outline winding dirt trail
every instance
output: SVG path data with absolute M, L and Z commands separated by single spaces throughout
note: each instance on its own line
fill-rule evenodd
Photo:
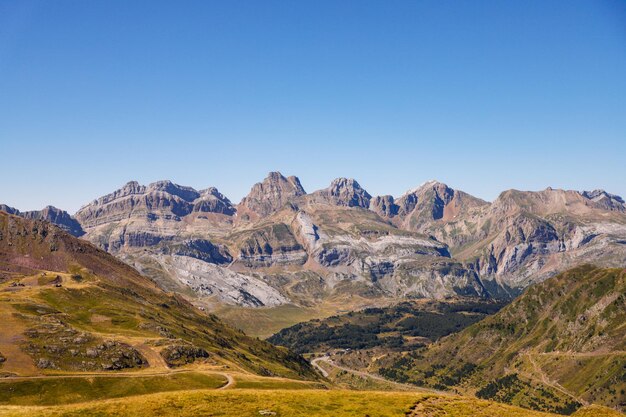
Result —
M 320 360 L 335 368 L 357 375 L 393 385 L 414 391 L 419 391 L 440 394 L 450 394 L 443 391 L 421 387 L 414 385 L 401 383 L 390 380 L 378 375 L 356 370 L 341 366 L 335 363 L 329 358 L 323 356 L 312 360 L 311 364 L 321 371 L 324 376 L 328 378 L 328 373 L 319 364 Z
M 162 376 L 174 374 L 189 373 L 193 372 L 218 375 L 224 376 L 228 380 L 227 374 L 220 372 L 209 372 L 197 370 L 183 369 L 176 369 L 178 370 L 169 369 L 169 370 L 148 372 L 139 370 L 140 371 L 123 372 L 125 371 L 116 371 L 113 373 L 98 372 L 86 373 L 64 374 L 49 374 L 29 376 L 11 376 L 3 378 L 0 378 L 0 384 L 5 381 L 27 380 L 38 379 L 78 378 L 93 378 L 98 377 L 121 378 L 136 378 L 158 376 Z
M 227 373 L 217 373 L 227 378 L 227 383 L 221 387 L 218 388 L 218 390 L 222 390 L 232 388 L 234 388 L 235 384 L 235 380 L 233 376 Z
M 570 397 L 584 405 L 590 405 L 587 401 L 575 395 L 569 391 L 557 382 L 550 379 L 537 363 L 530 352 L 526 352 L 522 355 L 526 357 L 533 368 L 534 373 L 539 375 L 541 382 L 545 385 L 549 386 L 562 393 Z
M 327 378 L 329 375 L 327 371 L 319 365 L 319 361 L 324 360 L 324 358 L 323 357 L 319 357 L 314 359 L 310 362 L 313 367 L 320 371 L 323 376 L 323 377 Z

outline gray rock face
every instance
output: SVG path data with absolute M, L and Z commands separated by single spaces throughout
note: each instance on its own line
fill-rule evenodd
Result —
M 563 245 L 557 232 L 549 222 L 528 216 L 519 216 L 492 242 L 489 251 L 488 260 L 481 269 L 482 275 L 487 276 L 494 274 L 503 275 L 511 273 L 527 264 L 529 259 L 542 255 L 559 252 L 563 249 Z
M 409 192 L 398 199 L 394 202 L 398 207 L 398 214 L 405 215 L 409 214 L 414 210 L 417 205 L 418 201 L 418 195 L 414 192 Z
M 381 285 L 389 292 L 397 297 L 430 298 L 441 299 L 455 295 L 479 297 L 488 297 L 493 295 L 485 287 L 477 272 L 461 263 L 445 259 L 436 259 L 431 262 L 423 263 L 410 263 L 399 265 L 392 276 L 381 281 Z
M 197 294 L 207 297 L 214 297 L 226 303 L 252 307 L 273 306 L 283 304 L 289 301 L 274 288 L 255 277 L 235 272 L 201 260 L 185 256 L 174 255 L 165 257 L 159 257 L 159 261 L 164 265 L 173 277 L 193 290 Z
M 233 259 L 228 250 L 224 245 L 215 244 L 208 240 L 202 239 L 192 239 L 177 243 L 173 243 L 168 245 L 164 245 L 161 250 L 161 254 L 185 256 L 201 260 L 210 263 L 218 265 L 226 265 L 231 263 Z
M 368 208 L 370 204 L 371 196 L 366 190 L 362 188 L 356 180 L 345 178 L 338 178 L 333 180 L 329 187 L 315 192 L 313 196 L 317 199 L 333 205 L 339 206 L 354 207 Z
M 395 203 L 394 198 L 390 195 L 386 195 L 384 196 L 378 196 L 374 198 L 370 201 L 370 209 L 378 214 L 382 217 L 390 218 L 394 217 L 398 214 L 400 210 L 400 206 Z
M 192 202 L 200 197 L 200 193 L 194 189 L 186 186 L 182 186 L 175 184 L 168 180 L 161 180 L 163 181 L 158 181 L 149 185 L 147 189 L 148 192 L 161 191 L 168 194 L 179 197 L 183 200 L 188 202 Z
M 531 283 L 541 281 L 569 267 L 586 262 L 615 267 L 626 261 L 626 247 L 617 242 L 625 241 L 623 227 L 626 220 L 623 199 L 602 190 L 577 192 L 551 189 L 535 192 L 511 190 L 503 192 L 493 203 L 488 203 L 435 181 L 430 181 L 394 200 L 382 196 L 372 201 L 370 209 L 400 228 L 427 234 L 448 245 L 459 260 L 466 262 L 474 269 L 489 292 L 494 295 L 514 296 Z
M 622 212 L 626 211 L 626 204 L 624 200 L 619 196 L 612 194 L 610 194 L 603 190 L 599 189 L 592 191 L 582 191 L 581 195 L 587 199 L 590 200 L 602 208 L 608 210 L 613 210 Z
M 140 185 L 135 181 L 131 181 L 119 190 L 98 199 L 83 207 L 75 215 L 81 225 L 88 229 L 100 225 L 131 218 L 140 218 L 150 222 L 162 218 L 169 220 L 178 220 L 194 212 L 211 212 L 232 215 L 235 211 L 230 201 L 226 198 L 216 189 L 212 188 L 199 192 L 190 187 L 182 186 L 175 184 L 170 181 L 159 181 L 146 186 Z
M 326 236 L 313 221 L 309 215 L 302 211 L 298 211 L 294 220 L 292 223 L 292 229 L 300 238 L 300 240 L 310 253 L 311 252 L 318 248 L 320 243 L 326 239 Z
M 228 218 L 235 214 L 235 210 L 230 201 L 213 187 L 199 192 L 190 187 L 181 186 L 168 181 L 158 181 L 145 187 L 132 180 L 119 190 L 102 197 L 83 207 L 77 212 L 76 217 L 87 233 L 88 239 L 109 252 L 116 253 L 127 248 L 149 247 L 169 242 L 177 242 L 193 236 L 196 232 L 213 227 L 213 223 L 193 225 L 197 216 L 217 216 L 213 221 L 228 224 Z
M 256 230 L 248 235 L 248 237 L 239 244 L 239 255 L 236 262 L 250 268 L 259 267 L 268 267 L 276 265 L 301 265 L 305 263 L 308 257 L 307 253 L 302 246 L 295 238 L 289 227 L 284 224 L 280 223 Z
M 9 213 L 7 214 L 19 215 L 19 210 L 16 209 L 5 204 L 0 204 L 0 211 L 3 211 Z
M 357 238 L 347 235 L 337 235 L 325 239 L 313 254 L 319 264 L 329 268 L 339 268 L 343 271 L 367 278 L 375 282 L 384 276 L 393 274 L 400 265 L 427 258 L 431 259 L 450 258 L 446 246 L 433 240 L 411 236 L 395 236 L 385 235 L 373 239 Z
M 199 197 L 194 200 L 192 211 L 195 212 L 201 212 L 220 213 L 231 216 L 235 214 L 236 210 L 228 198 L 221 194 L 214 186 L 205 190 L 200 191 Z
M 405 223 L 403 226 L 408 229 L 421 231 L 422 226 L 438 220 L 448 221 L 460 215 L 463 215 L 474 208 L 484 206 L 489 204 L 485 202 L 461 191 L 455 190 L 442 183 L 435 181 L 430 181 L 417 188 L 408 192 L 397 200 L 396 203 L 399 207 L 398 211 L 400 215 L 405 217 Z
M 261 217 L 266 216 L 279 209 L 296 197 L 302 196 L 306 194 L 298 178 L 294 176 L 285 177 L 279 172 L 270 172 L 263 182 L 258 183 L 253 186 L 249 194 L 243 198 L 238 207 L 246 216 L 246 211 L 251 212 Z

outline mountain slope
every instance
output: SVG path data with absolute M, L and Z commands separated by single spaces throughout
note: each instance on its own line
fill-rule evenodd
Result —
M 247 196 L 243 198 L 237 208 L 239 213 L 239 217 L 245 220 L 253 220 L 264 217 L 280 209 L 293 198 L 307 194 L 296 176 L 285 177 L 279 172 L 270 172 L 263 182 L 255 184 Z
M 618 267 L 626 262 L 626 246 L 622 243 L 626 234 L 626 206 L 621 198 L 601 190 L 579 192 L 548 188 L 538 192 L 511 190 L 505 191 L 491 204 L 435 181 L 430 181 L 397 199 L 379 198 L 372 209 L 400 228 L 427 234 L 448 245 L 452 256 L 459 261 L 472 266 L 492 296 L 514 297 L 530 284 L 544 280 L 567 268 L 586 262 Z
M 545 409 L 566 413 L 587 402 L 591 402 L 623 409 L 626 405 L 626 270 L 582 266 L 530 287 L 518 298 L 498 313 L 479 322 L 424 349 L 393 358 L 386 358 L 379 363 L 381 374 L 400 380 L 435 387 L 454 387 L 463 392 L 473 392 L 480 397 L 489 398 L 537 409 Z
M 85 233 L 80 223 L 72 216 L 67 212 L 52 206 L 48 206 L 41 210 L 22 212 L 12 207 L 10 207 L 4 204 L 0 204 L 0 210 L 8 213 L 29 219 L 38 220 L 44 220 L 54 224 L 63 230 L 77 237 L 83 236 Z
M 299 378 L 315 378 L 315 373 L 303 359 L 283 349 L 276 348 L 268 343 L 251 338 L 222 324 L 215 316 L 205 314 L 193 307 L 181 297 L 165 293 L 135 270 L 87 242 L 77 239 L 45 221 L 30 220 L 0 212 L 0 319 L 4 324 L 0 329 L 0 351 L 6 360 L 0 365 L 0 372 L 10 375 L 38 375 L 53 370 L 57 372 L 87 372 L 147 368 L 163 369 L 197 362 L 232 365 L 263 375 L 281 375 Z
M 504 304 L 479 298 L 471 299 L 460 298 L 447 300 L 413 300 L 382 308 L 369 308 L 323 319 L 305 322 L 283 329 L 267 340 L 274 344 L 288 347 L 296 352 L 303 353 L 313 352 L 322 353 L 337 349 L 370 349 L 375 348 L 397 350 L 407 350 L 429 344 L 442 337 L 460 330 L 498 311 Z
M 185 294 L 197 304 L 210 308 L 216 304 L 233 304 L 248 307 L 272 307 L 290 303 L 302 306 L 338 301 L 357 295 L 363 298 L 357 305 L 369 305 L 371 301 L 402 296 L 439 297 L 458 294 L 488 296 L 477 275 L 450 258 L 446 246 L 422 234 L 398 229 L 367 208 L 370 196 L 355 180 L 338 178 L 327 189 L 306 195 L 297 178 L 271 173 L 266 179 L 252 188 L 251 192 L 237 207 L 236 215 L 220 213 L 178 215 L 170 209 L 176 204 L 145 204 L 146 199 L 156 198 L 151 189 L 163 189 L 153 184 L 147 187 L 133 183 L 81 209 L 77 216 L 86 226 L 86 238 L 132 265 L 167 289 Z M 172 188 L 169 192 L 160 191 L 160 200 L 179 201 Z M 197 204 L 199 192 L 188 197 Z

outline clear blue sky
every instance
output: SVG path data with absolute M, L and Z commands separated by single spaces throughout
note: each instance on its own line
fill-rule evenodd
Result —
M 146 183 L 165 178 L 200 189 L 214 185 L 236 202 L 271 169 L 299 176 L 308 191 L 324 187 L 336 176 L 355 177 L 372 194 L 399 194 L 433 177 L 490 201 L 507 188 L 537 190 L 548 186 L 572 189 L 603 188 L 626 197 L 626 4 L 623 0 L 451 1 L 125 1 L 52 1 L 0 0 L 0 201 L 24 210 L 41 208 L 49 203 L 74 212 L 79 206 L 134 179 Z

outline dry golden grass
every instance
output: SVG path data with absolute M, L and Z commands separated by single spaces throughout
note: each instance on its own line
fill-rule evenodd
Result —
M 579 410 L 572 415 L 574 417 L 623 417 L 624 414 L 612 409 L 601 406 L 595 405 L 590 406 L 586 407 Z
M 337 390 L 292 390 L 236 389 L 221 391 L 217 390 L 183 391 L 138 396 L 71 405 L 48 407 L 0 407 L 0 416 L 7 417 L 33 416 L 44 417 L 83 416 L 156 416 L 257 417 L 262 415 L 281 417 L 401 417 L 405 416 L 422 417 L 554 417 L 558 415 L 528 410 L 488 401 L 450 395 L 440 395 L 399 392 L 351 391 Z M 622 414 L 600 407 L 592 407 L 576 412 L 575 417 L 616 417 Z
M 144 416 L 148 415 L 175 416 L 226 416 L 249 417 L 264 415 L 291 417 L 367 417 L 405 416 L 416 403 L 434 398 L 425 394 L 390 392 L 361 392 L 337 390 L 330 391 L 316 390 L 245 390 L 206 391 L 190 391 L 148 395 L 65 406 L 47 407 L 24 407 L 0 408 L 0 415 L 5 416 L 123 416 Z M 448 411 L 442 409 L 432 409 L 439 413 L 432 415 L 470 416 L 473 409 L 472 400 L 459 401 L 458 397 L 436 396 L 436 401 L 444 406 L 448 401 L 453 405 L 449 409 L 456 414 L 441 414 Z M 497 405 L 493 410 L 517 417 L 553 417 L 553 415 L 519 409 L 511 406 Z

